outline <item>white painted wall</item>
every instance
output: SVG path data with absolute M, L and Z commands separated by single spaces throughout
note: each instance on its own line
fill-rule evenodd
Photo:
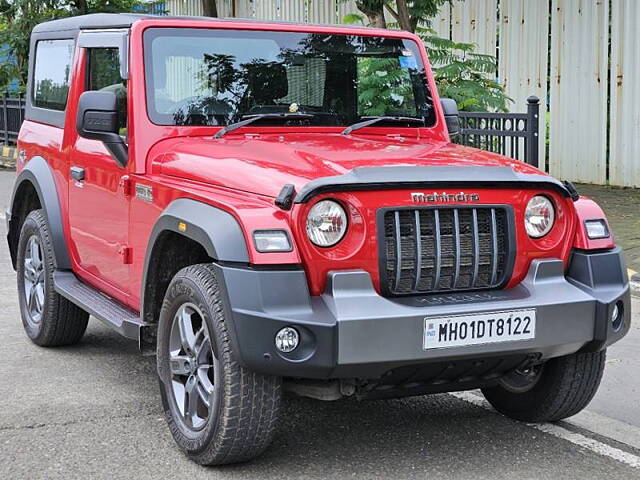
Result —
M 626 186 L 640 186 L 640 31 L 640 2 L 636 0 L 614 0 L 612 4 L 611 49 L 611 69 L 610 155 L 610 164 L 609 179 L 612 184 Z

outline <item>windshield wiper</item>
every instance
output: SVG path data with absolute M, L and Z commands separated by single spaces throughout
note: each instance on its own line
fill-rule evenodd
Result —
M 243 120 L 228 125 L 218 131 L 214 136 L 215 140 L 221 138 L 228 133 L 235 130 L 253 123 L 259 120 L 266 119 L 276 119 L 289 120 L 293 119 L 297 120 L 314 118 L 315 115 L 307 113 L 265 113 L 263 114 L 248 115 L 242 116 Z
M 343 135 L 348 135 L 354 131 L 384 121 L 400 123 L 411 123 L 424 125 L 425 123 L 424 119 L 415 117 L 391 116 L 381 116 L 377 117 L 361 117 L 368 119 L 363 121 L 356 123 L 348 127 L 340 133 Z

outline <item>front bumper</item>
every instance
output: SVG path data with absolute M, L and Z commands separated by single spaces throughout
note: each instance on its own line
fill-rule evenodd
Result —
M 300 270 L 261 270 L 237 268 L 217 265 L 219 277 L 225 288 L 227 315 L 232 341 L 241 364 L 263 373 L 291 377 L 325 379 L 336 378 L 376 379 L 400 367 L 460 363 L 489 358 L 495 359 L 521 356 L 543 360 L 582 351 L 597 351 L 622 338 L 630 327 L 630 290 L 620 248 L 604 252 L 573 252 L 567 272 L 562 261 L 554 259 L 534 260 L 523 283 L 509 290 L 489 291 L 392 299 L 380 296 L 373 287 L 369 274 L 363 271 L 338 271 L 330 273 L 325 293 L 319 297 L 310 297 L 304 272 Z M 468 314 L 535 307 L 537 311 L 536 337 L 530 340 L 426 350 L 422 347 L 424 318 L 428 316 Z M 286 326 L 294 326 L 301 333 L 301 344 L 290 354 L 279 353 L 274 346 L 275 332 Z M 622 310 L 622 325 L 617 329 L 613 328 L 610 318 L 616 303 Z

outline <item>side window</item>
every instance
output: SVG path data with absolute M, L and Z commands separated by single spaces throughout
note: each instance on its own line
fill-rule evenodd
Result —
M 120 134 L 126 137 L 127 129 L 127 87 L 126 82 L 120 77 L 120 68 L 119 53 L 117 48 L 91 48 L 89 51 L 88 81 L 87 90 L 110 91 L 115 93 L 118 101 L 118 105 L 119 115 L 118 114 Z
M 33 92 L 33 106 L 41 108 L 60 111 L 65 111 L 69 91 L 71 68 L 75 42 L 71 38 L 61 40 L 42 40 L 37 42 L 35 60 Z

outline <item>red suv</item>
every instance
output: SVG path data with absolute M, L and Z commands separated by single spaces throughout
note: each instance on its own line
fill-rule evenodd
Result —
M 277 427 L 283 391 L 324 400 L 386 398 L 480 388 L 491 404 L 505 415 L 528 422 L 553 421 L 576 414 L 591 400 L 601 380 L 607 346 L 623 337 L 630 327 L 630 294 L 624 263 L 601 208 L 571 187 L 521 162 L 449 142 L 458 127 L 455 102 L 439 99 L 423 43 L 407 32 L 345 27 L 103 14 L 58 20 L 36 26 L 32 36 L 26 119 L 19 134 L 19 171 L 8 216 L 8 243 L 17 276 L 22 319 L 27 335 L 40 346 L 69 345 L 81 340 L 90 314 L 141 345 L 142 352 L 156 354 L 161 396 L 172 435 L 189 457 L 202 464 L 221 464 L 251 459 L 267 448 Z

